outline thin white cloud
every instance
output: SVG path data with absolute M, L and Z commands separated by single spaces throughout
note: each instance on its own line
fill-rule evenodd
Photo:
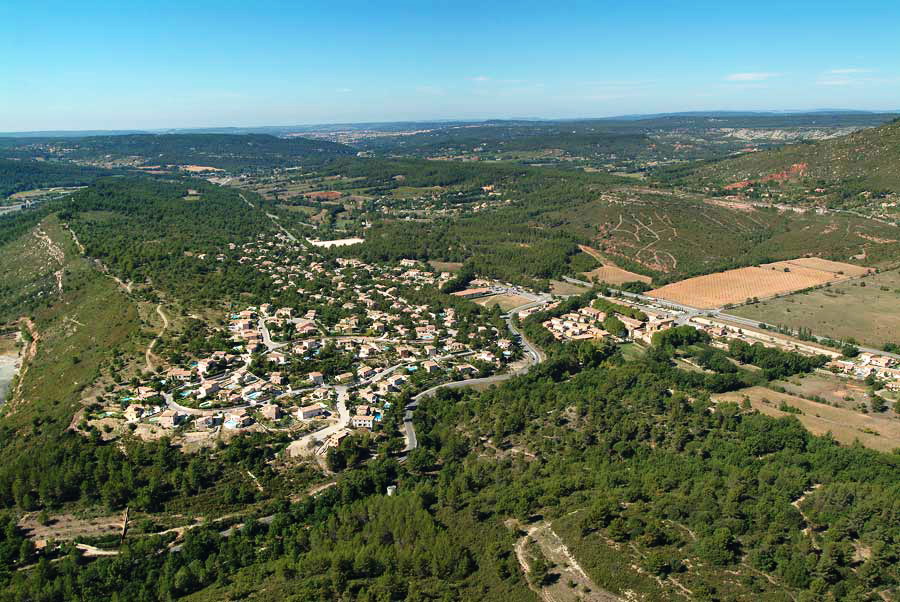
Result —
M 845 78 L 825 78 L 817 81 L 817 85 L 828 86 L 849 86 L 859 82 L 858 81 Z
M 762 81 L 781 76 L 781 73 L 765 72 L 746 72 L 744 73 L 736 73 L 730 74 L 725 77 L 725 81 L 743 82 Z
M 472 77 L 468 78 L 472 81 L 477 82 L 486 82 L 491 80 L 492 79 L 488 76 L 484 75 L 480 75 Z
M 816 83 L 822 86 L 859 86 L 873 84 L 883 84 L 895 82 L 896 78 L 875 77 L 871 75 L 876 70 L 867 68 L 841 68 L 826 71 L 820 75 Z
M 340 88 L 336 90 L 336 92 L 341 93 L 348 93 L 352 92 L 352 89 L 350 88 Z

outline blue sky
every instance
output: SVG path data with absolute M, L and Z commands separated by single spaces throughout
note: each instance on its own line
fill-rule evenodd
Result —
M 689 2 L 516 2 L 418 1 L 268 2 L 264 1 L 42 2 L 11 0 L 0 5 L 0 131 L 280 125 L 337 122 L 509 117 L 585 117 L 692 110 L 780 110 L 821 108 L 900 109 L 900 2 Z

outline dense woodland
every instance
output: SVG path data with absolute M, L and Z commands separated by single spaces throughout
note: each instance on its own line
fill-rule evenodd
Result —
M 113 173 L 109 170 L 81 166 L 66 162 L 0 159 L 0 198 L 24 191 L 50 187 L 66 187 L 88 185 L 99 177 Z
M 41 139 L 31 138 L 9 139 L 0 147 L 0 155 L 15 157 L 44 156 L 90 162 L 105 162 L 111 159 L 126 159 L 141 158 L 150 165 L 194 165 L 209 166 L 227 170 L 253 169 L 292 166 L 298 163 L 320 164 L 335 157 L 355 155 L 356 151 L 344 145 L 324 140 L 315 140 L 299 137 L 281 138 L 265 134 L 232 135 L 228 134 L 130 134 L 107 136 L 93 136 L 81 138 Z
M 256 590 L 261 599 L 330 600 L 341 598 L 361 600 L 530 600 L 511 550 L 516 534 L 503 524 L 510 516 L 527 523 L 537 515 L 559 520 L 575 511 L 574 526 L 586 542 L 614 541 L 633 545 L 645 554 L 644 567 L 664 580 L 649 599 L 675 599 L 664 588 L 669 575 L 690 588 L 698 600 L 791 599 L 867 600 L 878 590 L 896 586 L 898 578 L 898 458 L 812 436 L 793 418 L 775 420 L 726 403 L 713 406 L 701 380 L 672 366 L 664 348 L 637 362 L 622 362 L 614 347 L 586 350 L 562 345 L 539 369 L 487 392 L 443 392 L 420 409 L 415 418 L 421 445 L 405 465 L 384 457 L 344 471 L 336 488 L 297 504 L 273 505 L 274 517 L 268 524 L 251 521 L 229 538 L 221 538 L 213 527 L 193 530 L 178 553 L 153 553 L 165 546 L 165 538 L 133 539 L 118 558 L 82 562 L 74 554 L 53 565 L 42 560 L 35 571 L 7 575 L 6 599 L 65 600 L 77 599 L 166 600 L 204 589 L 212 599 Z M 116 457 L 114 465 L 158 467 L 177 476 L 158 485 L 190 492 L 215 474 L 197 474 L 198 460 L 181 460 L 162 442 L 142 453 Z M 33 554 L 9 526 L 1 550 L 16 562 L 31 561 Z M 511 446 L 533 453 L 534 459 L 490 451 Z M 603 585 L 620 594 L 627 577 Z M 383 496 L 388 484 L 400 485 L 396 497 Z M 733 569 L 747 576 L 738 582 L 724 577 Z M 790 504 L 817 485 L 798 509 Z M 871 552 L 861 560 L 854 551 L 861 546 Z M 80 483 L 84 476 L 76 470 L 67 478 Z M 584 559 L 588 573 L 603 570 Z

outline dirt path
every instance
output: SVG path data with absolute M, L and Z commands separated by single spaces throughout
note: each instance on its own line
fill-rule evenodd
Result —
M 807 490 L 796 500 L 791 503 L 798 511 L 803 519 L 806 526 L 803 530 L 804 534 L 809 535 L 811 534 L 811 530 L 809 520 L 808 518 L 800 507 L 803 501 L 812 493 L 821 487 L 822 483 L 817 483 Z
M 57 262 L 62 267 L 65 263 L 65 254 L 62 250 L 43 230 L 39 225 L 32 233 L 46 249 L 51 258 Z M 63 289 L 63 268 L 54 273 L 57 285 L 58 292 L 62 295 Z
M 72 238 L 74 243 L 78 249 L 80 254 L 85 257 L 86 253 L 85 248 L 78 238 L 74 231 L 70 228 L 69 224 L 65 223 L 64 222 L 63 226 L 70 234 Z
M 15 388 L 9 392 L 7 401 L 12 408 L 14 400 L 18 400 L 21 395 L 23 384 L 30 365 L 36 354 L 40 337 L 37 329 L 33 321 L 27 317 L 22 317 L 19 322 L 25 325 L 31 339 L 23 349 L 20 358 L 19 370 Z
M 550 573 L 559 577 L 545 585 L 537 585 L 528 579 L 529 587 L 546 602 L 567 602 L 571 601 L 602 602 L 622 602 L 622 598 L 598 587 L 583 569 L 562 540 L 555 532 L 549 522 L 542 521 L 528 527 L 525 534 L 516 542 L 514 550 L 520 565 L 526 576 L 530 575 L 531 569 L 528 559 L 528 543 L 535 542 L 549 564 L 553 566 Z M 574 583 L 574 587 L 569 586 Z
M 145 353 L 146 367 L 146 372 L 152 372 L 156 369 L 152 361 L 152 349 L 168 327 L 169 327 L 169 322 L 167 317 L 162 310 L 162 305 L 161 303 L 156 306 L 156 311 L 163 321 L 163 326 L 159 333 L 150 343 L 147 348 Z

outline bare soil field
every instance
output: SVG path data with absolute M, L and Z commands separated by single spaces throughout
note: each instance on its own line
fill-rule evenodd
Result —
M 532 300 L 524 296 L 504 294 L 498 294 L 479 298 L 474 300 L 474 302 L 485 307 L 490 307 L 495 305 L 499 305 L 501 310 L 506 311 L 529 303 Z
M 864 345 L 879 347 L 888 342 L 900 342 L 900 271 L 892 270 L 872 275 L 860 281 L 844 282 L 824 288 L 769 300 L 735 309 L 732 313 L 751 319 L 798 328 L 807 328 L 816 334 L 837 339 L 852 337 Z
M 219 168 L 209 166 L 189 165 L 180 166 L 182 170 L 194 173 L 198 172 L 221 171 L 225 171 Z
M 605 282 L 612 285 L 618 285 L 628 282 L 641 281 L 649 284 L 653 280 L 649 277 L 625 270 L 617 266 L 614 262 L 594 248 L 584 245 L 579 245 L 579 249 L 583 252 L 591 256 L 601 263 L 602 266 L 588 272 L 583 272 L 583 275 L 590 281 L 594 281 Z
M 753 298 L 763 299 L 829 283 L 836 283 L 866 273 L 870 270 L 853 265 L 811 258 L 763 264 L 758 267 L 745 267 L 688 279 L 650 291 L 647 295 L 703 309 L 711 309 L 733 304 L 743 303 Z
M 775 266 L 784 266 L 791 267 L 796 266 L 828 272 L 840 275 L 845 275 L 849 277 L 860 277 L 872 271 L 872 268 L 858 266 L 841 262 L 837 262 L 815 257 L 806 257 L 797 259 L 771 263 L 766 265 Z
M 835 439 L 843 444 L 850 445 L 856 440 L 866 447 L 887 453 L 900 446 L 900 422 L 890 414 L 865 414 L 814 402 L 792 395 L 777 392 L 761 386 L 757 386 L 715 396 L 714 401 L 728 401 L 740 403 L 746 396 L 750 401 L 752 407 L 769 416 L 778 417 L 794 415 L 777 409 L 782 402 L 803 412 L 795 415 L 808 431 L 816 435 L 820 435 L 830 432 Z

